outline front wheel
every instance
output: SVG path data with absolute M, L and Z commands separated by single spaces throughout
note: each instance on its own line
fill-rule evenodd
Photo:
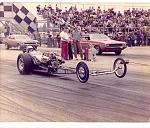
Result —
M 117 55 L 120 55 L 121 54 L 121 50 L 119 51 L 115 51 L 116 56 Z
M 89 78 L 89 69 L 87 65 L 85 64 L 87 63 L 81 62 L 80 61 L 77 65 L 76 70 L 77 77 L 80 82 L 83 83 L 87 82 Z
M 102 53 L 100 46 L 94 46 L 94 47 L 96 50 L 96 55 L 101 55 Z
M 127 66 L 125 60 L 121 58 L 118 58 L 114 61 L 113 68 L 115 71 L 116 69 L 115 74 L 116 76 L 120 78 L 124 77 L 126 74 L 127 70 Z
M 17 66 L 18 70 L 20 73 L 21 74 L 30 74 L 32 71 L 33 65 L 31 56 L 27 53 L 22 53 L 24 54 L 19 54 L 18 58 L 17 59 Z

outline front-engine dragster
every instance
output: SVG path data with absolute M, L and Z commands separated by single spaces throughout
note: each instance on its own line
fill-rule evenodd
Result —
M 43 72 L 43 71 L 48 73 L 49 74 L 76 74 L 78 79 L 81 83 L 84 83 L 88 81 L 90 75 L 91 76 L 95 76 L 102 75 L 113 74 L 114 73 L 117 77 L 121 78 L 125 76 L 127 71 L 127 63 L 130 63 L 121 58 L 117 58 L 114 62 L 112 71 L 105 71 L 89 70 L 89 69 L 86 63 L 82 61 L 77 64 L 76 68 L 69 67 L 63 66 L 63 62 L 64 63 L 66 62 L 58 55 L 54 52 L 47 51 L 47 52 L 34 51 L 32 47 L 28 46 L 24 51 L 24 52 L 18 55 L 17 62 L 17 67 L 20 74 L 30 74 L 34 71 L 39 71 Z

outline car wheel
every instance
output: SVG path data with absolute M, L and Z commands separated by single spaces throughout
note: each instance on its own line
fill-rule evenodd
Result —
M 6 44 L 5 42 L 5 48 L 8 50 L 10 47 L 7 42 Z
M 30 74 L 31 73 L 33 68 L 33 64 L 31 56 L 27 53 L 22 53 L 24 54 L 19 54 L 17 60 L 17 67 L 20 74 Z
M 37 50 L 37 46 L 32 47 L 35 49 L 33 50 Z
M 87 63 L 81 62 L 80 61 L 77 65 L 76 70 L 77 77 L 80 82 L 83 83 L 87 82 L 89 78 L 89 69 L 87 65 L 85 64 Z
M 102 53 L 100 46 L 94 46 L 94 47 L 96 50 L 96 55 L 101 55 Z
M 115 73 L 116 76 L 120 78 L 123 78 L 126 74 L 127 70 L 127 66 L 125 60 L 121 58 L 117 58 L 114 62 L 113 66 L 113 70 L 116 70 Z
M 116 56 L 117 55 L 120 55 L 121 54 L 121 50 L 119 51 L 115 51 Z

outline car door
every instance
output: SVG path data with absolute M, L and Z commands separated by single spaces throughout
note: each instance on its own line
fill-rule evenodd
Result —
M 13 47 L 17 46 L 16 45 L 15 41 L 16 43 L 15 38 L 13 35 L 12 36 L 11 34 L 8 38 L 8 42 L 9 46 Z
M 11 35 L 8 37 L 7 37 L 5 42 L 11 47 Z
M 90 44 L 90 39 L 89 35 L 87 36 L 83 36 L 80 42 L 83 49 L 88 48 L 89 48 Z

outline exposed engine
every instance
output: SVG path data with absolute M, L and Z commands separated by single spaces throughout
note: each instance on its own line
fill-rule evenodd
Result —
M 64 64 L 64 61 L 54 52 L 43 52 L 41 59 L 41 62 L 40 67 L 43 68 L 41 67 L 46 68 L 48 68 L 48 72 L 51 73 L 57 72 L 57 71 L 60 67 L 63 62 Z
M 48 70 L 49 73 L 52 73 L 57 72 L 57 71 L 60 67 L 63 62 L 64 64 L 64 62 L 61 57 L 54 52 L 48 52 L 50 51 L 42 52 L 41 52 L 33 50 L 34 49 L 30 46 L 28 47 L 23 51 L 29 53 L 31 56 L 35 66 L 35 69 L 46 70 Z
M 63 63 L 61 62 L 63 62 L 61 58 L 59 58 L 59 56 L 54 52 L 44 52 L 42 55 L 41 61 L 44 63 L 47 63 L 49 67 L 56 68 L 58 68 L 59 65 Z

